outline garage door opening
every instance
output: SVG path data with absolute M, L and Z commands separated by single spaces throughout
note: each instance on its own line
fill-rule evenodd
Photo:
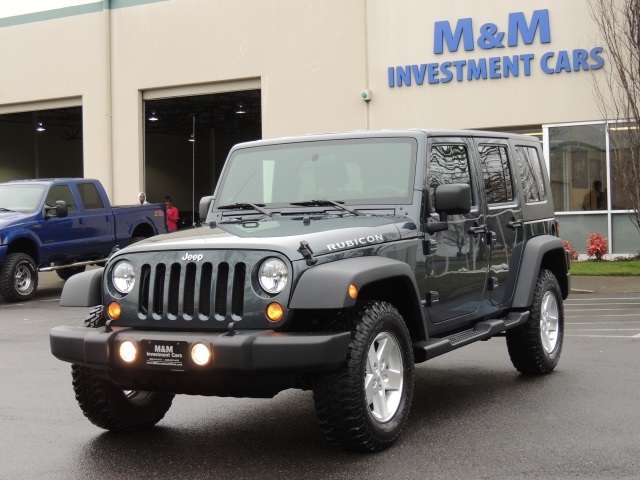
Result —
M 163 202 L 165 195 L 169 195 L 181 213 L 179 227 L 191 226 L 193 222 L 193 211 L 197 211 L 200 198 L 212 194 L 226 157 L 231 147 L 237 143 L 261 138 L 262 125 L 261 118 L 261 93 L 259 89 L 224 93 L 145 100 L 143 109 L 144 119 L 144 181 L 148 202 Z
M 13 113 L 0 115 L 0 181 L 36 178 L 69 177 L 83 177 L 83 152 L 82 107 L 63 108 Z

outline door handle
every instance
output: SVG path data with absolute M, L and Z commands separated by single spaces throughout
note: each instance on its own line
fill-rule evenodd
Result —
M 486 225 L 480 225 L 478 226 L 473 226 L 468 229 L 468 233 L 473 235 L 476 236 L 481 234 L 485 234 L 488 232 L 487 227 Z
M 518 219 L 520 220 L 513 220 L 509 222 L 508 221 L 507 227 L 511 229 L 514 229 L 523 227 L 524 223 L 522 219 Z

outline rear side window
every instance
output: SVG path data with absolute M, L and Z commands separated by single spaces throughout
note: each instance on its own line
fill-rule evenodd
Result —
M 46 206 L 55 207 L 57 201 L 61 200 L 65 202 L 69 212 L 77 211 L 74 198 L 69 186 L 65 185 L 55 185 L 50 188 L 45 201 Z
M 523 198 L 526 203 L 533 203 L 545 200 L 545 191 L 541 164 L 537 149 L 533 147 L 521 146 L 516 146 L 515 151 L 517 161 L 521 177 L 521 183 Z
M 513 201 L 513 187 L 506 146 L 502 145 L 479 145 L 479 153 L 482 170 L 483 180 L 488 204 L 507 203 Z
M 435 191 L 438 186 L 445 184 L 467 184 L 471 186 L 468 151 L 466 145 L 434 145 L 431 149 L 430 155 L 429 174 L 429 184 L 431 199 L 431 205 L 435 206 Z M 472 187 L 472 201 L 475 205 L 473 191 Z
M 78 183 L 77 186 L 84 206 L 86 210 L 104 209 L 104 205 L 96 186 L 92 183 Z

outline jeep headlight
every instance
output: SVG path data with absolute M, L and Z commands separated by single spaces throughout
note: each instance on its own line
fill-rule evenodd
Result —
M 271 294 L 276 294 L 281 292 L 286 286 L 288 278 L 288 271 L 287 267 L 283 261 L 277 258 L 268 258 L 262 262 L 258 274 L 259 284 L 264 291 Z
M 126 260 L 120 260 L 112 270 L 112 281 L 115 288 L 118 292 L 125 295 L 131 292 L 135 284 L 135 272 L 132 264 Z

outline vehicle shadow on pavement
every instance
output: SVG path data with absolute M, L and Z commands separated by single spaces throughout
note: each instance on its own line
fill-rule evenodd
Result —
M 76 474 L 85 478 L 109 472 L 129 472 L 131 479 L 141 474 L 153 478 L 281 478 L 286 475 L 295 478 L 316 478 L 334 473 L 340 479 L 350 468 L 358 468 L 358 477 L 365 478 L 368 470 L 373 477 L 378 477 L 386 467 L 391 478 L 399 478 L 394 468 L 395 456 L 419 455 L 424 459 L 429 452 L 449 449 L 455 455 L 486 441 L 490 434 L 496 441 L 504 431 L 504 421 L 512 421 L 505 413 L 510 403 L 526 406 L 544 394 L 544 384 L 554 377 L 558 381 L 562 375 L 557 373 L 544 377 L 524 377 L 505 365 L 505 369 L 469 368 L 465 366 L 426 368 L 421 366 L 416 369 L 416 385 L 411 414 L 403 435 L 391 449 L 375 454 L 376 462 L 371 462 L 371 455 L 343 451 L 333 447 L 326 441 L 318 425 L 310 392 L 288 391 L 258 404 L 246 399 L 232 399 L 228 410 L 190 410 L 188 423 L 169 427 L 172 411 L 155 429 L 135 434 L 102 433 L 84 447 L 78 460 Z

